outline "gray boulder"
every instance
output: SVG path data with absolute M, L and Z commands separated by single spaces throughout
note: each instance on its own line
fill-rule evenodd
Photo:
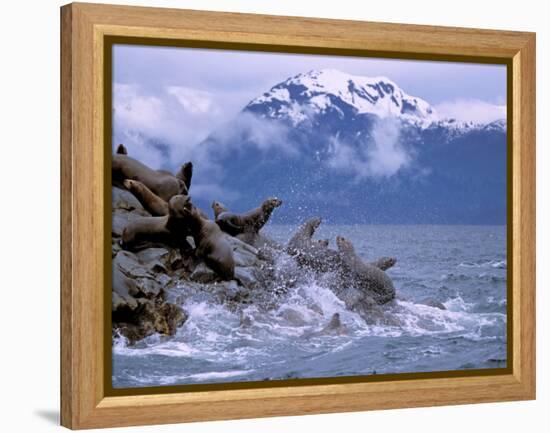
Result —
M 187 313 L 179 306 L 166 300 L 166 288 L 174 284 L 172 277 L 167 273 L 167 269 L 173 269 L 174 263 L 178 263 L 178 253 L 170 250 L 158 248 L 142 251 L 137 255 L 127 251 L 118 251 L 113 260 L 112 285 L 112 314 L 113 330 L 128 339 L 131 344 L 154 333 L 173 335 L 176 331 L 187 319 Z

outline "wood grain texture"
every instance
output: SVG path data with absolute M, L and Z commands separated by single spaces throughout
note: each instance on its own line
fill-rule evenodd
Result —
M 61 422 L 66 428 L 84 428 L 317 413 L 529 399 L 535 398 L 535 35 L 530 33 L 286 17 L 85 4 L 73 4 L 62 7 L 61 70 L 61 195 Z M 508 375 L 392 381 L 363 383 L 195 392 L 117 397 L 106 397 L 103 383 L 104 293 L 103 289 L 105 224 L 104 218 L 109 202 L 104 189 L 103 96 L 103 49 L 105 36 L 126 36 L 193 41 L 208 41 L 254 44 L 260 49 L 263 45 L 313 49 L 356 50 L 391 53 L 398 57 L 419 57 L 431 55 L 490 58 L 513 62 L 512 182 L 513 196 L 511 220 L 513 238 L 512 279 L 513 373 Z
M 535 398 L 535 315 L 536 259 L 535 261 L 536 239 L 535 235 L 536 227 L 535 189 L 536 169 L 535 159 L 536 155 L 535 140 L 536 129 L 535 118 L 536 97 L 535 92 L 536 79 L 535 58 L 535 38 L 533 35 L 513 58 L 513 106 L 514 110 L 513 127 L 513 191 L 514 195 L 513 210 L 514 237 L 513 278 L 514 303 L 513 307 L 514 335 L 514 373 L 519 382 L 525 387 L 525 391 Z
M 72 47 L 72 10 L 64 7 L 61 11 L 61 81 L 60 85 L 61 95 L 61 182 L 61 228 L 60 232 L 61 258 L 61 303 L 60 307 L 61 315 L 61 372 L 60 376 L 61 384 L 61 423 L 66 426 L 71 427 L 71 420 L 69 414 L 73 413 L 73 399 L 77 397 L 74 392 L 72 368 L 73 359 L 72 340 L 72 247 L 71 243 L 72 229 L 72 140 Z

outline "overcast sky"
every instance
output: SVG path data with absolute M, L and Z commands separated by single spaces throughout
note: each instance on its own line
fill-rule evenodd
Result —
M 477 99 L 496 104 L 505 104 L 506 70 L 505 65 L 490 65 L 463 63 L 383 59 L 372 58 L 230 51 L 222 50 L 116 45 L 114 49 L 114 82 L 140 84 L 152 91 L 160 91 L 165 86 L 187 86 L 209 91 L 236 92 L 241 93 L 243 103 L 291 76 L 314 69 L 333 68 L 356 75 L 375 76 L 385 76 L 391 79 L 409 94 L 423 98 L 434 105 L 458 99 Z
M 504 116 L 506 97 L 506 66 L 441 62 L 292 54 L 241 52 L 237 51 L 124 45 L 115 45 L 113 55 L 113 75 L 114 145 L 122 141 L 132 148 L 132 155 L 154 167 L 176 168 L 167 165 L 167 161 L 180 162 L 192 158 L 201 159 L 196 145 L 206 138 L 212 131 L 229 121 L 250 101 L 291 76 L 314 69 L 332 68 L 355 75 L 372 76 L 384 76 L 392 80 L 407 93 L 424 99 L 435 107 L 441 116 L 486 123 Z M 159 142 L 151 148 L 150 138 Z

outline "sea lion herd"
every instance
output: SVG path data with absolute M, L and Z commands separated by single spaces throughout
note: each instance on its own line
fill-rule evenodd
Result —
M 254 245 L 261 230 L 268 221 L 274 210 L 284 203 L 281 199 L 274 197 L 265 199 L 259 207 L 243 213 L 232 212 L 220 202 L 214 201 L 212 205 L 214 220 L 209 219 L 207 215 L 192 202 L 190 193 L 193 171 L 193 162 L 186 162 L 175 175 L 165 170 L 154 170 L 130 156 L 125 146 L 120 144 L 112 158 L 112 184 L 125 189 L 133 194 L 151 216 L 139 218 L 128 222 L 122 233 L 121 246 L 128 250 L 137 250 L 160 244 L 183 249 L 192 248 L 186 238 L 191 237 L 195 243 L 194 254 L 216 273 L 223 280 L 235 280 L 235 263 L 231 246 L 226 235 L 237 237 L 247 243 Z M 286 247 L 286 252 L 297 258 L 299 264 L 325 271 L 335 266 L 344 266 L 369 282 L 374 288 L 378 286 L 393 299 L 394 295 L 393 284 L 384 271 L 397 263 L 395 258 L 383 257 L 372 263 L 366 263 L 357 255 L 350 241 L 340 236 L 336 239 L 337 251 L 329 249 L 329 239 L 316 240 L 312 238 L 321 223 L 321 218 L 312 218 L 302 225 Z

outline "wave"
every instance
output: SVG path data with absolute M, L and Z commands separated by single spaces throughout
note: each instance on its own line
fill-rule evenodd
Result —
M 470 268 L 490 268 L 503 269 L 507 269 L 507 260 L 490 260 L 488 261 L 466 262 L 461 262 L 457 267 Z
M 494 312 L 488 313 L 473 312 L 474 304 L 466 302 L 459 294 L 443 302 L 445 309 L 404 300 L 397 300 L 377 311 L 379 320 L 368 323 L 358 313 L 347 310 L 344 304 L 331 290 L 315 283 L 297 287 L 278 308 L 270 311 L 264 311 L 255 306 L 249 306 L 239 312 L 229 310 L 222 305 L 205 301 L 197 302 L 189 299 L 183 306 L 189 313 L 190 318 L 178 331 L 174 337 L 151 336 L 134 346 L 129 346 L 121 336 L 113 339 L 113 352 L 117 355 L 129 357 L 158 356 L 168 358 L 184 358 L 206 362 L 212 364 L 210 373 L 215 374 L 216 366 L 225 363 L 235 366 L 250 365 L 251 358 L 261 363 L 271 361 L 274 348 L 278 345 L 282 347 L 291 346 L 305 353 L 337 353 L 353 342 L 366 337 L 398 338 L 404 336 L 457 336 L 474 340 L 492 337 L 485 330 L 505 323 L 506 315 Z M 338 313 L 347 332 L 343 335 L 333 335 L 322 331 L 334 313 Z
M 506 282 L 507 278 L 505 275 L 493 275 L 489 273 L 483 272 L 482 273 L 474 275 L 459 274 L 451 273 L 445 274 L 441 277 L 441 281 L 450 282 L 465 282 L 475 280 L 479 280 L 488 282 L 493 283 L 497 283 Z
M 188 374 L 175 374 L 171 375 L 159 374 L 125 374 L 123 379 L 130 381 L 136 385 L 133 386 L 143 386 L 160 385 L 162 386 L 185 383 L 199 383 L 217 381 L 222 381 L 225 379 L 230 379 L 248 375 L 254 372 L 254 370 L 236 370 L 232 371 L 214 371 L 202 373 Z M 120 380 L 123 378 L 118 378 L 116 379 Z

